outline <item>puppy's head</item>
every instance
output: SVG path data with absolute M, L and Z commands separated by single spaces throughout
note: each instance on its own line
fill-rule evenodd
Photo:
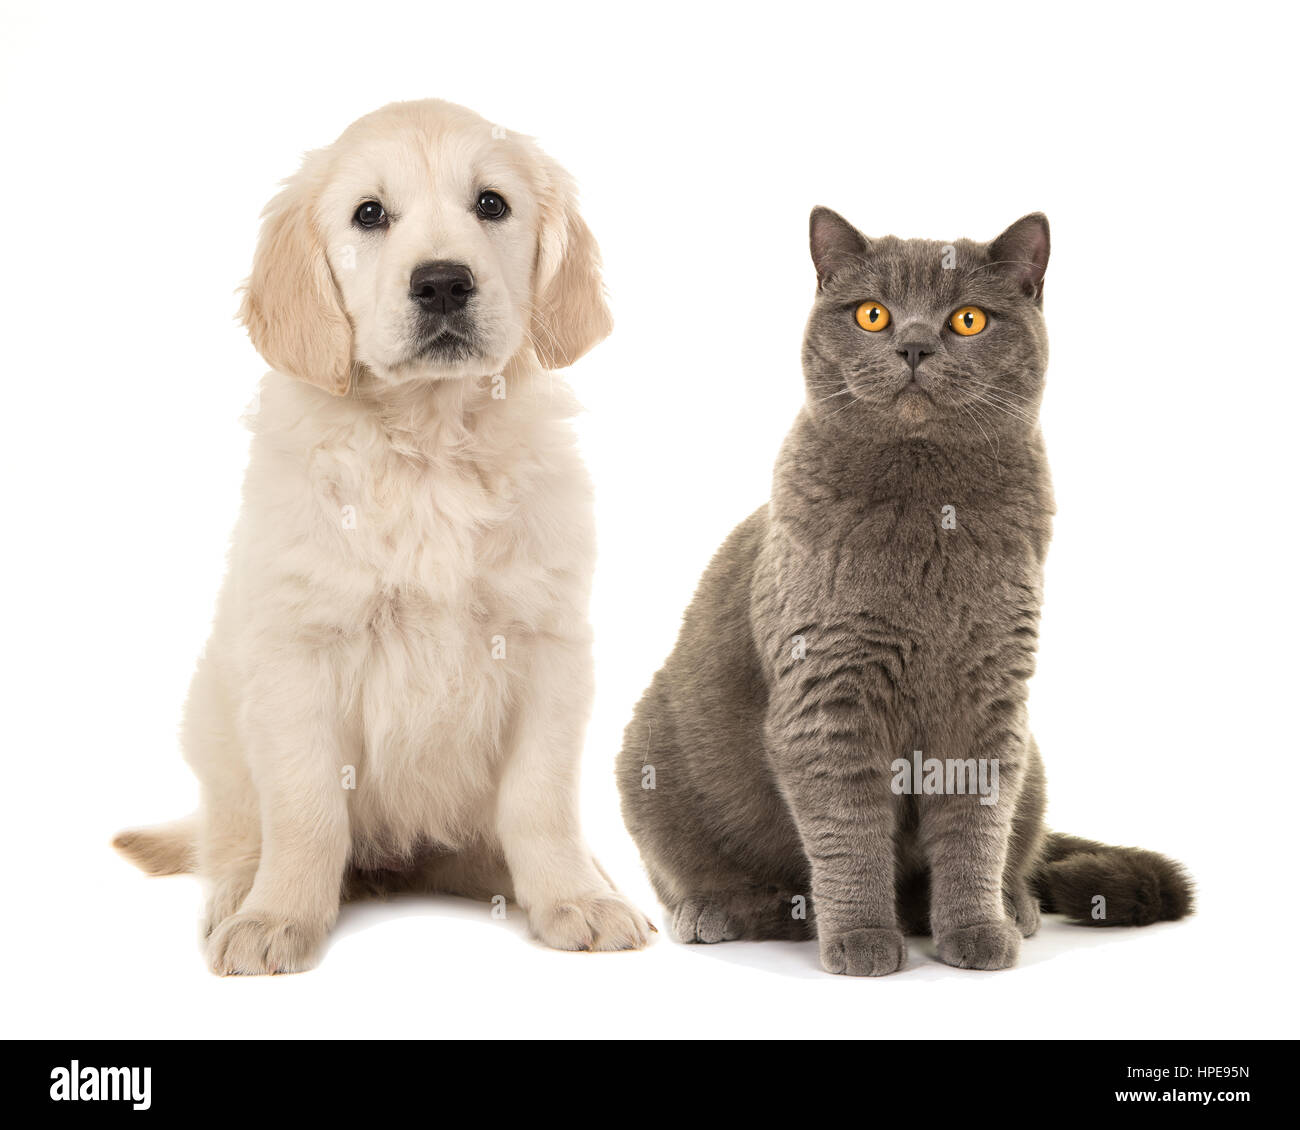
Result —
M 435 100 L 392 104 L 353 123 L 333 146 L 308 154 L 300 171 L 269 204 L 240 314 L 257 349 L 274 368 L 340 395 L 347 393 L 355 366 L 362 366 L 387 385 L 497 374 L 518 353 L 531 347 L 545 368 L 565 368 L 608 334 L 611 322 L 603 294 L 596 243 L 576 209 L 574 189 L 566 173 L 526 138 L 504 132 L 464 108 Z

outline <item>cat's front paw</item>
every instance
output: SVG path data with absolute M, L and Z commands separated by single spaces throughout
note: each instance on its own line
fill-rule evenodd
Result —
M 727 907 L 719 900 L 704 898 L 686 898 L 672 913 L 670 931 L 677 942 L 711 944 L 732 940 L 740 935 L 734 927 L 730 928 Z
M 1025 888 L 1021 887 L 1005 894 L 1004 901 L 1008 915 L 1016 924 L 1018 930 L 1022 937 L 1030 937 L 1037 933 L 1040 925 L 1040 909 L 1038 899 Z
M 858 928 L 819 935 L 820 954 L 822 966 L 827 972 L 852 976 L 881 976 L 897 972 L 903 968 L 907 959 L 907 948 L 904 936 L 899 930 L 887 928 Z
M 1009 968 L 1015 964 L 1019 954 L 1021 935 L 1016 925 L 1007 921 L 981 923 L 939 934 L 936 939 L 940 959 L 950 965 L 966 969 L 993 970 Z
M 577 951 L 587 950 L 604 951 L 639 949 L 646 945 L 654 928 L 644 915 L 614 890 L 571 899 L 537 908 L 530 912 L 530 922 L 535 933 L 545 944 L 555 949 Z

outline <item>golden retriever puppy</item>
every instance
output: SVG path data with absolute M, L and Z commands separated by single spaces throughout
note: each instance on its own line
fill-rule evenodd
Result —
M 569 177 L 533 144 L 447 102 L 392 104 L 355 122 L 331 147 L 312 153 L 268 208 L 240 313 L 254 344 L 273 369 L 262 382 L 239 521 L 212 633 L 193 680 L 182 727 L 184 754 L 202 783 L 201 810 L 190 820 L 120 834 L 114 845 L 151 874 L 196 870 L 211 884 L 206 913 L 207 960 L 216 973 L 276 973 L 308 968 L 348 894 L 377 889 L 435 890 L 518 901 L 538 938 L 558 949 L 620 950 L 643 946 L 650 924 L 611 885 L 581 838 L 576 781 L 593 684 L 587 606 L 594 551 L 589 483 L 567 421 L 576 406 L 553 370 L 567 367 L 610 330 L 594 238 L 578 214 Z

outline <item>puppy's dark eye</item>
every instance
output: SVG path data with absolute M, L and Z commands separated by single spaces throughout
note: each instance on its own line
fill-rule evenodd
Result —
M 479 194 L 476 206 L 476 211 L 481 218 L 492 220 L 498 220 L 504 217 L 508 210 L 508 205 L 504 198 L 496 192 L 491 190 L 485 190 Z
M 388 216 L 382 205 L 376 201 L 366 201 L 359 206 L 353 218 L 355 223 L 364 228 L 378 228 L 386 225 L 388 221 Z

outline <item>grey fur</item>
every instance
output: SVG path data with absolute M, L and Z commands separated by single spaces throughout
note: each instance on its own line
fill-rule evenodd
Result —
M 1027 682 L 1034 669 L 1042 575 L 1054 505 L 1037 414 L 1048 355 L 1041 305 L 1049 228 L 1042 214 L 1027 215 L 990 244 L 866 238 L 838 215 L 820 207 L 812 213 L 811 246 L 819 286 L 802 347 L 807 399 L 776 461 L 771 500 L 734 529 L 704 573 L 673 652 L 636 708 L 617 766 L 624 814 L 679 941 L 817 937 L 824 969 L 854 975 L 891 974 L 906 963 L 904 932 L 933 932 L 941 960 L 966 968 L 1007 968 L 1038 925 L 1040 902 L 1081 922 L 1110 925 L 1179 917 L 1191 908 L 1191 886 L 1179 865 L 1158 855 L 1046 834 L 1043 765 L 1026 721 Z M 895 761 L 916 752 L 997 767 L 997 803 L 973 795 L 897 793 Z M 963 338 L 946 325 L 952 312 L 969 303 L 989 314 L 984 332 Z M 858 327 L 853 311 L 867 299 L 889 307 L 891 324 L 874 334 Z M 929 350 L 913 372 L 901 348 Z M 1109 913 L 1096 919 L 1097 895 Z

